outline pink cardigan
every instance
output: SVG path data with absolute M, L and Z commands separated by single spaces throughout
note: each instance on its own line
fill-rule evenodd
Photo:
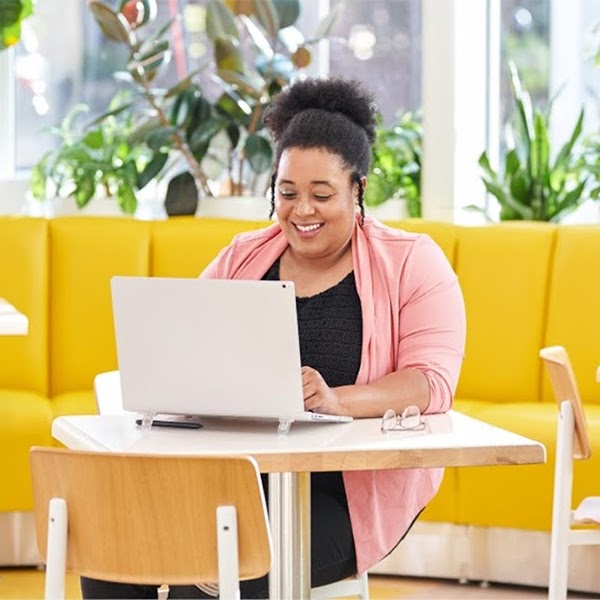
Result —
M 465 341 L 465 312 L 462 294 L 456 276 L 441 249 L 428 236 L 392 229 L 367 216 L 363 225 L 356 224 L 352 241 L 353 260 L 357 289 L 362 304 L 363 336 L 362 359 L 356 384 L 366 384 L 398 369 L 411 368 L 421 369 L 428 379 L 430 392 L 429 414 L 450 410 L 462 363 Z M 343 474 L 356 549 L 358 573 L 363 572 L 383 559 L 398 542 L 418 514 L 436 494 L 443 476 L 443 468 L 366 471 L 350 471 Z M 201 278 L 260 279 L 287 247 L 287 241 L 277 223 L 265 229 L 238 235 L 203 272 Z

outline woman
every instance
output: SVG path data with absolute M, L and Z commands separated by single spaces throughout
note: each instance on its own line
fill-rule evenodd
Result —
M 393 230 L 364 215 L 363 197 L 375 133 L 375 108 L 370 93 L 355 81 L 331 78 L 298 81 L 276 97 L 264 120 L 277 142 L 275 170 L 271 183 L 271 213 L 277 215 L 277 223 L 263 230 L 239 235 L 207 268 L 201 276 L 211 278 L 292 280 L 296 289 L 305 409 L 359 417 L 380 417 L 391 407 L 398 415 L 410 404 L 429 414 L 450 409 L 462 362 L 465 339 L 465 319 L 462 295 L 455 274 L 440 248 L 427 236 Z M 436 493 L 443 475 L 442 468 L 313 474 L 311 479 L 312 561 L 312 585 L 319 586 L 362 572 L 377 563 L 398 544 L 420 512 Z M 241 583 L 243 598 L 268 597 L 268 582 L 265 578 Z M 87 580 L 82 582 L 85 597 L 109 597 L 106 583 Z M 171 597 L 203 597 L 199 588 L 172 587 Z M 114 585 L 112 594 L 132 597 L 133 590 Z M 136 597 L 150 597 L 154 590 L 135 585 Z

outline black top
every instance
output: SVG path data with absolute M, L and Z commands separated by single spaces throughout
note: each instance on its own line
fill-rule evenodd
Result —
M 310 366 L 320 372 L 328 386 L 333 387 L 355 384 L 360 366 L 362 343 L 362 323 L 361 304 L 356 287 L 354 273 L 350 272 L 342 281 L 330 288 L 313 296 L 296 298 L 301 360 L 302 365 Z M 262 278 L 266 280 L 279 280 L 279 258 Z

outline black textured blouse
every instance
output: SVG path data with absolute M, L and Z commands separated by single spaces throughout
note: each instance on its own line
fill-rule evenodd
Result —
M 360 367 L 362 343 L 362 322 L 361 305 L 355 282 L 354 272 L 350 272 L 342 281 L 330 288 L 313 296 L 296 298 L 301 360 L 301 364 L 315 368 L 322 376 L 329 387 L 355 384 Z M 264 276 L 264 280 L 279 280 L 279 258 Z

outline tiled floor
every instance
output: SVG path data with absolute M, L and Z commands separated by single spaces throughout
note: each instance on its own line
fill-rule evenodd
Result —
M 370 588 L 371 600 L 387 600 L 391 599 L 436 600 L 472 599 L 495 600 L 540 599 L 548 597 L 545 589 L 495 585 L 484 587 L 476 583 L 461 584 L 455 581 L 428 579 L 405 578 L 371 575 L 370 580 Z M 44 583 L 44 575 L 42 571 L 31 569 L 0 569 L 0 600 L 36 600 L 43 597 Z M 66 597 L 70 600 L 80 599 L 78 577 L 68 575 Z M 580 594 L 570 594 L 568 598 L 594 598 L 598 596 Z

